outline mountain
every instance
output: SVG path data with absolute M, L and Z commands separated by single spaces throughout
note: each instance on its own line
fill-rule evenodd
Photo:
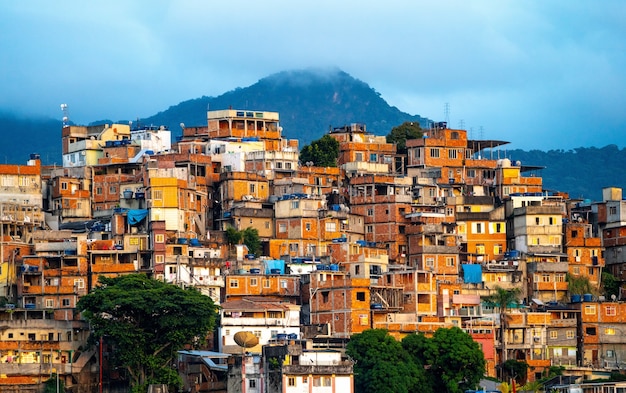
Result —
M 337 127 L 355 123 L 364 123 L 368 131 L 380 135 L 386 135 L 394 127 L 406 121 L 419 122 L 423 127 L 427 126 L 428 119 L 402 112 L 398 108 L 391 106 L 373 89 L 365 83 L 340 70 L 316 70 L 285 71 L 269 76 L 246 88 L 239 88 L 217 97 L 206 97 L 185 101 L 151 117 L 139 120 L 144 123 L 158 125 L 167 125 L 179 135 L 181 122 L 188 126 L 206 125 L 206 114 L 207 108 L 216 110 L 229 108 L 279 112 L 284 137 L 291 139 L 299 139 L 301 147 L 320 137 L 332 127 Z
M 206 108 L 217 110 L 229 108 L 279 112 L 284 136 L 291 139 L 299 139 L 301 147 L 322 136 L 331 127 L 337 127 L 356 122 L 366 124 L 368 131 L 384 136 L 395 126 L 407 121 L 419 122 L 423 127 L 430 121 L 426 118 L 405 113 L 390 105 L 370 86 L 337 69 L 323 70 L 308 70 L 286 71 L 269 76 L 246 88 L 238 88 L 216 97 L 202 97 L 182 102 L 152 116 L 138 121 L 142 124 L 167 125 L 176 136 L 181 134 L 180 123 L 190 126 L 206 125 Z M 600 148 L 579 148 L 571 150 L 530 151 L 514 150 L 500 153 L 514 161 L 520 161 L 525 165 L 546 167 L 536 173 L 543 178 L 545 189 L 568 192 L 572 198 L 601 199 L 601 188 L 609 186 L 626 188 L 626 152 L 613 144 Z M 0 162 L 16 164 L 25 163 L 30 153 L 39 153 L 44 164 L 61 164 L 61 121 L 37 117 L 25 118 L 0 111 L 0 133 L 3 137 L 3 142 L 0 146 Z M 91 123 L 93 124 L 114 123 L 110 119 Z

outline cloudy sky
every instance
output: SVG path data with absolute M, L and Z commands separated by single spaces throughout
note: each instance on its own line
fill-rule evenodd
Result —
M 68 104 L 70 119 L 79 124 L 106 118 L 116 120 L 150 116 L 184 100 L 206 96 L 216 96 L 239 87 L 247 87 L 262 78 L 280 71 L 317 67 L 336 67 L 369 84 L 390 104 L 409 114 L 417 114 L 436 120 L 449 120 L 451 127 L 467 129 L 473 138 L 510 140 L 510 148 L 550 150 L 626 144 L 626 3 L 622 0 L 530 0 L 518 1 L 496 0 L 368 1 L 357 0 L 173 1 L 151 0 L 63 1 L 0 1 L 0 108 L 27 114 L 62 118 L 60 103 Z

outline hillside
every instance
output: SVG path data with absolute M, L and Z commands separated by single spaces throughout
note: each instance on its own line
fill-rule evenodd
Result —
M 376 91 L 366 84 L 339 70 L 308 70 L 304 71 L 286 71 L 269 76 L 246 88 L 239 88 L 217 97 L 206 97 L 185 101 L 153 116 L 142 120 L 145 124 L 168 125 L 176 134 L 180 133 L 179 125 L 181 121 L 190 126 L 206 125 L 206 108 L 218 110 L 229 108 L 279 112 L 283 135 L 290 139 L 299 139 L 301 147 L 320 137 L 330 128 L 353 123 L 365 123 L 369 132 L 384 136 L 395 126 L 407 121 L 414 121 L 426 126 L 429 119 L 407 114 L 389 105 Z
M 381 135 L 387 134 L 391 128 L 406 121 L 413 121 L 425 125 L 429 120 L 421 116 L 407 114 L 390 105 L 370 86 L 339 70 L 301 70 L 282 72 L 269 76 L 246 88 L 238 88 L 216 97 L 203 97 L 184 101 L 150 117 L 139 121 L 144 124 L 168 125 L 175 136 L 180 134 L 180 122 L 190 126 L 205 125 L 207 107 L 214 110 L 229 108 L 271 111 L 279 112 L 285 138 L 299 139 L 301 147 L 322 136 L 329 128 L 357 122 L 366 124 L 368 131 Z M 615 186 L 626 188 L 626 174 L 622 169 L 626 163 L 626 151 L 613 145 L 600 148 L 588 148 L 582 147 L 572 150 L 529 151 L 515 150 L 505 152 L 507 157 L 524 164 L 546 167 L 537 174 L 543 178 L 545 189 L 569 192 L 572 197 L 600 200 L 602 187 Z M 3 136 L 3 142 L 0 146 L 0 158 L 3 163 L 25 163 L 30 153 L 39 153 L 44 164 L 61 164 L 61 121 L 37 117 L 21 118 L 8 113 L 0 112 L 0 132 Z M 98 124 L 114 121 L 103 120 L 93 123 Z

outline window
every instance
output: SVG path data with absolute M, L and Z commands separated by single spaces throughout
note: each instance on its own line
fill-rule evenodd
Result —
M 550 331 L 550 338 L 553 339 L 557 339 L 558 337 L 558 331 L 554 330 L 552 331 Z
M 70 305 L 70 299 L 65 298 L 63 299 L 62 300 L 62 306 L 65 307 L 69 307 Z
M 117 187 L 115 186 L 110 186 L 109 191 L 110 194 L 115 194 L 117 191 Z
M 372 225 L 368 225 L 367 227 L 366 225 L 366 232 L 369 233 L 373 233 L 373 227 Z
M 363 161 L 363 153 L 356 153 L 355 156 L 355 161 L 359 162 Z
M 606 315 L 609 316 L 615 316 L 617 315 L 616 311 L 616 307 L 614 306 L 606 306 L 605 311 Z
M 495 223 L 495 233 L 502 233 L 502 224 L 500 223 Z
M 610 349 L 606 351 L 606 357 L 609 358 L 614 358 L 615 356 L 615 354 L 614 350 L 610 350 Z
M 96 187 L 96 193 L 97 195 L 101 195 L 102 193 L 102 187 Z
M 609 209 L 610 214 L 614 215 L 617 214 L 617 207 L 615 206 L 611 206 Z
M 585 332 L 588 335 L 595 336 L 596 334 L 596 328 L 594 327 L 586 327 Z
M 331 386 L 331 378 L 329 377 L 322 377 L 322 386 L 326 386 L 327 387 Z
M 456 159 L 457 157 L 457 150 L 455 149 L 449 149 L 448 152 L 448 158 L 451 159 Z
M 595 315 L 596 313 L 596 306 L 594 305 L 585 305 L 584 312 L 587 315 Z
M 256 388 L 257 384 L 257 380 L 255 379 L 249 379 L 249 387 L 252 388 Z
M 329 296 L 329 292 L 327 291 L 323 291 L 325 292 L 321 292 L 322 296 L 322 299 L 324 303 L 327 303 L 328 301 Z
M 83 279 L 75 279 L 74 282 L 74 286 L 79 289 L 83 289 L 85 288 L 85 284 Z
M 604 334 L 607 335 L 615 335 L 615 328 L 609 327 L 604 329 Z
M 311 231 L 311 223 L 305 223 L 305 230 L 307 231 Z
M 290 251 L 291 252 L 298 252 L 299 248 L 299 245 L 296 243 L 292 243 L 289 245 Z
M 440 153 L 439 148 L 430 148 L 430 154 L 431 158 L 438 158 L 440 157 Z
M 476 223 L 476 229 L 475 233 L 479 234 L 482 233 L 483 233 L 482 227 L 482 223 Z
M 232 288 L 237 288 L 239 287 L 239 283 L 237 279 L 230 279 L 229 282 L 229 286 Z
M 288 380 L 288 386 L 296 386 L 296 381 L 295 377 L 289 377 Z
M 250 286 L 257 286 L 258 284 L 258 279 L 256 278 L 251 278 L 250 281 Z
M 474 178 L 476 177 L 475 170 L 473 169 L 468 169 L 467 172 L 467 177 L 470 178 Z
M 280 223 L 278 227 L 279 229 L 279 233 L 285 233 L 287 230 L 286 224 L 282 223 Z
M 54 299 L 45 299 L 45 307 L 48 308 L 53 308 L 54 306 Z
M 571 339 L 575 338 L 575 331 L 573 330 L 567 330 L 566 333 L 566 337 L 567 339 Z
M 378 158 L 377 154 L 373 153 L 371 153 L 370 156 L 370 162 L 377 162 L 377 158 Z
M 291 209 L 298 209 L 299 207 L 300 201 L 291 201 Z
M 455 266 L 455 258 L 453 257 L 446 257 L 446 266 Z
M 164 243 L 165 239 L 164 234 L 159 234 L 155 235 L 155 243 Z
M 67 190 L 68 188 L 67 182 L 61 182 L 61 189 L 63 190 Z
M 334 222 L 328 222 L 325 224 L 326 230 L 326 232 L 335 232 L 336 230 L 336 223 Z
M 426 266 L 428 267 L 432 267 L 430 268 L 434 267 L 434 259 L 433 257 L 429 257 L 427 258 L 426 259 Z
M 373 216 L 374 214 L 374 209 L 372 208 L 368 208 L 367 211 L 367 216 Z
M 253 194 L 256 192 L 256 184 L 252 183 L 250 184 L 249 185 L 249 191 L 252 195 Z
M 270 280 L 268 279 L 264 279 L 263 282 L 263 288 L 270 288 Z
M 164 255 L 155 255 L 155 263 L 164 263 Z
M 357 301 L 365 301 L 365 292 L 360 291 L 356 293 L 356 297 Z

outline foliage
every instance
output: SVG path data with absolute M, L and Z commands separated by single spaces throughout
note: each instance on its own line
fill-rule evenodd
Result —
M 384 330 L 378 329 L 368 330 L 351 338 L 347 348 L 347 354 L 355 360 L 355 392 L 441 392 L 458 393 L 478 385 L 485 372 L 485 359 L 480 346 L 467 334 L 457 327 L 448 329 L 442 328 L 437 330 L 431 339 L 421 334 L 410 334 L 399 343 Z M 404 379 L 399 376 L 406 375 Z
M 227 243 L 231 246 L 237 244 L 244 243 L 248 248 L 248 252 L 257 256 L 260 255 L 262 250 L 261 243 L 257 228 L 249 227 L 241 231 L 237 230 L 231 226 L 226 229 L 225 234 Z
M 226 240 L 228 244 L 232 246 L 232 245 L 239 244 L 242 240 L 243 236 L 242 233 L 233 227 L 232 226 L 228 226 L 225 232 Z
M 407 121 L 398 126 L 394 127 L 386 137 L 387 143 L 395 143 L 397 147 L 397 154 L 407 154 L 406 141 L 412 139 L 418 139 L 422 137 L 423 133 L 420 124 L 416 122 L 411 122 Z
M 49 379 L 44 382 L 44 388 L 43 393 L 49 393 L 64 392 L 65 390 L 65 385 L 63 380 L 61 379 L 57 380 L 58 376 L 56 373 L 52 373 Z M 58 391 L 57 388 L 57 383 L 58 385 Z
M 299 157 L 301 162 L 304 164 L 311 161 L 315 166 L 324 167 L 337 167 L 337 160 L 339 156 L 339 142 L 327 134 L 321 138 L 312 142 L 301 149 Z
M 519 389 L 524 391 L 529 392 L 537 393 L 541 391 L 543 387 L 543 384 L 539 381 L 528 381 Z
M 261 244 L 257 228 L 249 227 L 241 232 L 242 236 L 242 241 L 248 248 L 249 253 L 259 257 L 262 251 Z
M 465 391 L 478 385 L 485 372 L 485 363 L 484 355 L 478 343 L 473 340 L 471 336 L 457 327 L 441 328 L 436 331 L 425 348 L 424 355 L 428 366 L 428 373 L 434 386 L 434 391 L 456 393 Z
M 503 379 L 514 379 L 520 384 L 525 382 L 527 378 L 527 372 L 529 367 L 526 362 L 518 361 L 514 359 L 510 359 L 504 362 L 502 371 Z
M 499 385 L 498 386 L 498 391 L 499 389 L 501 393 L 510 393 L 513 391 L 512 386 L 512 385 L 507 382 L 503 382 Z
M 494 291 L 490 296 L 486 297 L 484 301 L 486 305 L 499 309 L 500 330 L 501 342 L 501 362 L 500 366 L 502 367 L 504 362 L 507 360 L 507 353 L 506 340 L 501 338 L 505 337 L 508 326 L 508 317 L 507 312 L 509 308 L 517 303 L 521 295 L 520 288 L 506 289 L 495 285 Z
M 419 369 L 403 349 L 401 343 L 397 341 L 383 329 L 371 329 L 352 336 L 347 346 L 346 352 L 354 361 L 355 391 L 362 393 L 406 393 L 418 391 L 424 392 L 420 383 L 425 380 L 425 373 L 423 369 Z
M 608 271 L 603 271 L 601 276 L 602 288 L 604 294 L 607 299 L 611 299 L 611 296 L 614 295 L 619 299 L 620 289 L 620 284 L 619 280 Z
M 592 286 L 588 277 L 584 276 L 574 276 L 570 274 L 567 274 L 568 290 L 571 295 L 581 295 L 595 292 Z
M 79 300 L 77 307 L 93 328 L 89 343 L 93 345 L 100 337 L 110 350 L 109 364 L 113 367 L 122 368 L 127 371 L 133 391 L 145 391 L 147 385 L 152 383 L 163 384 L 178 388 L 182 383 L 177 372 L 170 367 L 177 352 L 187 346 L 197 346 L 203 343 L 207 335 L 215 326 L 216 308 L 211 299 L 193 288 L 183 289 L 173 285 L 149 278 L 143 274 L 132 274 L 111 278 L 101 276 L 97 287 Z

